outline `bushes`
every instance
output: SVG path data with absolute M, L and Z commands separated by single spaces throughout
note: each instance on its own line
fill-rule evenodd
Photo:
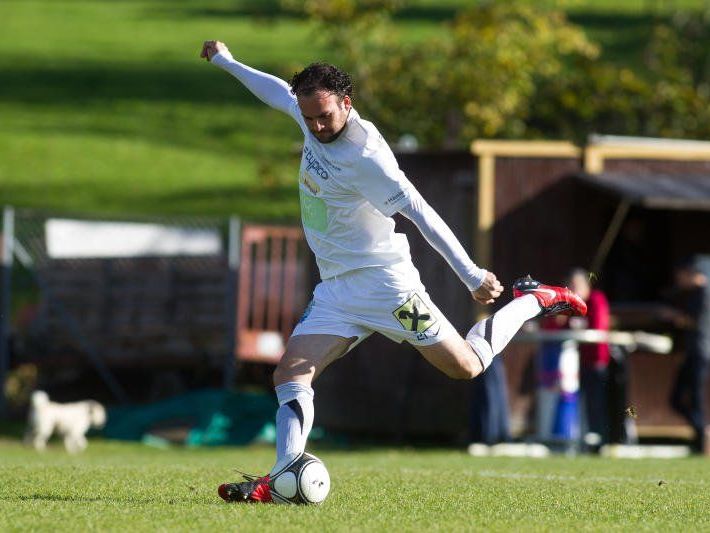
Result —
M 504 138 L 549 137 L 583 140 L 589 132 L 635 135 L 701 138 L 710 135 L 710 62 L 707 44 L 710 39 L 710 16 L 677 16 L 655 23 L 642 65 L 617 65 L 600 59 L 600 50 L 579 27 L 570 23 L 562 11 L 542 9 L 527 2 L 484 2 L 458 13 L 454 20 L 442 25 L 440 34 L 408 45 L 400 42 L 390 18 L 403 3 L 399 0 L 309 0 L 303 8 L 308 15 L 320 22 L 319 33 L 340 55 L 356 81 L 357 106 L 365 116 L 374 120 L 387 136 L 394 139 L 405 133 L 414 134 L 422 145 L 431 147 L 464 146 L 473 138 L 490 137 Z

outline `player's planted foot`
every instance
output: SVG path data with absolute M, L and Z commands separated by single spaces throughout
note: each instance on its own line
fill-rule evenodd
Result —
M 272 499 L 269 484 L 269 476 L 259 477 L 243 474 L 247 481 L 235 483 L 226 483 L 219 486 L 218 491 L 219 496 L 227 502 L 254 502 L 271 503 Z
M 542 309 L 541 316 L 557 314 L 585 316 L 587 312 L 587 305 L 578 295 L 566 287 L 561 287 L 546 285 L 534 280 L 529 275 L 515 281 L 513 285 L 513 293 L 515 298 L 530 294 L 534 295 Z

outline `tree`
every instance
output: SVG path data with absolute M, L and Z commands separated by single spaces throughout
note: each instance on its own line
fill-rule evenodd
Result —
M 563 12 L 519 0 L 482 2 L 459 12 L 453 20 L 442 24 L 440 35 L 403 45 L 392 19 L 405 0 L 281 0 L 319 22 L 318 34 L 342 57 L 343 65 L 355 78 L 357 106 L 364 116 L 376 122 L 386 136 L 393 138 L 412 133 L 423 146 L 434 147 L 466 146 L 471 139 L 486 137 L 509 138 L 550 137 L 584 141 L 589 133 L 704 138 L 710 133 L 710 11 L 693 15 L 677 14 L 670 20 L 657 23 L 648 45 L 644 65 L 621 66 L 600 60 L 599 47 L 588 39 L 582 29 L 570 23 Z
M 311 0 L 305 3 L 305 12 L 320 23 L 319 33 L 325 36 L 329 45 L 340 51 L 346 67 L 356 80 L 357 105 L 365 115 L 373 119 L 386 134 L 396 137 L 405 133 L 414 134 L 422 144 L 429 146 L 461 146 L 474 137 L 518 137 L 526 134 L 526 119 L 539 78 L 557 76 L 561 71 L 568 56 L 595 58 L 599 51 L 579 29 L 569 23 L 561 11 L 548 11 L 520 2 L 483 3 L 458 14 L 453 21 L 443 26 L 440 35 L 408 45 L 401 44 L 390 17 L 402 3 L 396 0 Z
M 694 16 L 676 14 L 669 23 L 659 22 L 653 30 L 645 52 L 644 69 L 621 66 L 580 58 L 566 68 L 565 76 L 545 79 L 538 87 L 536 106 L 532 111 L 528 125 L 530 133 L 553 135 L 584 141 L 589 133 L 600 132 L 611 134 L 650 136 L 672 138 L 707 138 L 710 133 L 710 55 L 706 44 L 710 41 L 710 16 Z

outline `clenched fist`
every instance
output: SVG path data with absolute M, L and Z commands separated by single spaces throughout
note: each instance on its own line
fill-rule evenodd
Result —
M 488 272 L 482 284 L 479 288 L 472 292 L 473 299 L 480 304 L 491 304 L 500 296 L 504 289 L 493 272 Z
M 200 56 L 202 58 L 204 58 L 208 61 L 210 61 L 214 55 L 221 52 L 225 52 L 229 53 L 227 46 L 221 41 L 210 40 L 204 42 Z

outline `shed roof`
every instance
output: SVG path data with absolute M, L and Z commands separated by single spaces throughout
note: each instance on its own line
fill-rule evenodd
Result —
M 690 210 L 710 210 L 710 175 L 675 175 L 653 174 L 628 174 L 612 173 L 590 174 L 585 173 L 577 176 L 580 180 L 593 186 L 607 191 L 634 204 L 653 209 Z

